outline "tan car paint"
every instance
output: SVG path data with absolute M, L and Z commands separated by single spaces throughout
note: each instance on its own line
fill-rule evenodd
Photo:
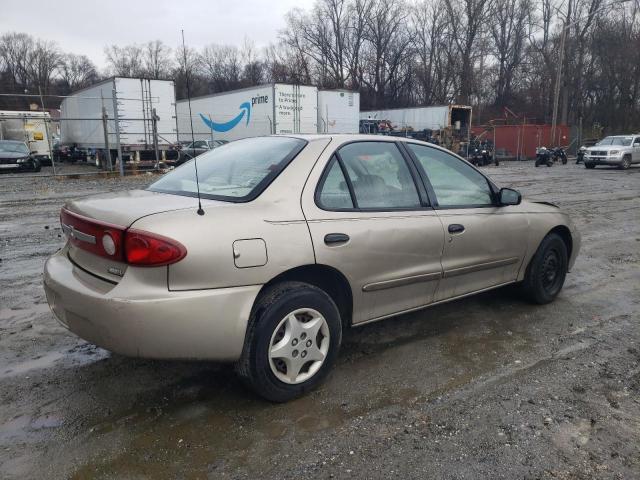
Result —
M 407 141 L 395 138 L 351 135 L 333 136 L 302 136 L 310 143 L 255 201 L 240 204 L 203 200 L 204 216 L 196 215 L 196 198 L 137 191 L 78 200 L 67 205 L 75 212 L 102 220 L 168 236 L 186 245 L 188 253 L 183 260 L 168 267 L 145 268 L 128 266 L 122 277 L 106 273 L 111 262 L 79 251 L 70 254 L 82 269 L 69 262 L 69 246 L 54 255 L 44 267 L 47 296 L 56 316 L 75 333 L 101 346 L 123 354 L 159 358 L 194 358 L 232 361 L 240 357 L 250 309 L 262 286 L 282 273 L 299 266 L 321 263 L 337 269 L 349 279 L 353 296 L 353 324 L 360 324 L 524 278 L 524 272 L 540 241 L 553 227 L 564 226 L 573 232 L 572 267 L 581 241 L 567 216 L 553 206 L 524 202 L 516 206 L 460 210 L 433 210 L 429 208 L 400 212 L 328 212 L 316 206 L 314 196 L 316 186 L 329 157 L 341 145 L 350 141 Z M 241 268 L 243 252 L 233 248 L 246 240 L 264 241 L 267 263 L 258 262 L 255 241 L 245 255 L 258 266 Z M 323 243 L 326 233 L 347 233 L 351 238 L 347 244 L 329 247 Z M 445 228 L 452 221 L 465 224 L 467 230 L 451 240 Z
M 438 210 L 438 214 L 442 220 L 446 238 L 442 259 L 443 271 L 443 278 L 440 283 L 436 297 L 438 301 L 495 286 L 515 281 L 526 250 L 526 238 L 528 230 L 528 221 L 526 216 L 513 213 L 513 206 L 491 207 L 463 209 L 448 209 Z M 461 233 L 450 234 L 447 230 L 450 224 L 461 224 L 466 229 Z
M 443 247 L 444 237 L 441 222 L 433 209 L 424 209 L 413 211 L 377 212 L 333 212 L 320 209 L 315 202 L 316 187 L 327 163 L 339 146 L 354 139 L 337 135 L 320 158 L 310 175 L 302 195 L 302 206 L 308 222 L 318 263 L 328 265 L 339 270 L 350 281 L 353 298 L 353 325 L 362 322 L 428 304 L 432 302 L 441 272 L 440 259 Z M 345 233 L 351 238 L 345 245 L 327 246 L 324 242 L 324 236 L 331 233 Z M 391 282 L 405 279 L 406 284 L 388 288 L 376 288 L 381 282 Z M 385 136 L 381 141 L 390 141 Z

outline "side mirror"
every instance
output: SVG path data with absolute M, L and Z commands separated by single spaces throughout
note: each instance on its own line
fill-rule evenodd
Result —
M 34 155 L 38 153 L 37 150 L 33 150 L 29 152 L 31 153 L 29 154 Z
M 517 191 L 513 189 L 507 188 L 501 188 L 499 192 L 499 202 L 501 206 L 514 205 L 520 205 L 522 198 L 521 194 Z

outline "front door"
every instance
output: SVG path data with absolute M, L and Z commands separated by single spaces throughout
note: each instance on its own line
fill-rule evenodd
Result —
M 347 143 L 319 161 L 311 175 L 303 194 L 303 210 L 308 223 L 314 247 L 317 263 L 332 266 L 344 274 L 352 286 L 354 312 L 353 324 L 424 306 L 432 302 L 441 276 L 440 260 L 444 239 L 442 224 L 435 211 L 428 205 L 426 193 L 414 166 L 407 161 L 394 141 L 379 140 Z
M 408 149 L 415 155 L 417 165 L 426 179 L 432 201 L 443 224 L 445 239 L 442 259 L 443 277 L 436 295 L 436 300 L 443 300 L 515 281 L 526 252 L 528 223 L 527 219 L 517 206 L 497 206 L 491 186 L 485 177 L 466 162 L 442 150 L 416 144 L 407 144 Z
M 636 136 L 633 141 L 632 160 L 633 163 L 640 163 L 640 136 Z

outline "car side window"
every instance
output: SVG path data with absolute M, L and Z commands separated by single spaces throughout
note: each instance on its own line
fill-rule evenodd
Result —
M 326 171 L 319 186 L 318 201 L 320 207 L 329 210 L 354 209 L 354 207 L 347 182 L 341 167 L 335 155 L 330 161 Z
M 346 145 L 339 149 L 338 153 L 351 183 L 353 190 L 355 207 L 363 209 L 409 209 L 420 208 L 421 204 L 417 189 L 407 163 L 396 145 L 390 142 L 378 142 L 371 141 L 351 143 Z
M 465 162 L 439 149 L 408 143 L 408 148 L 414 153 L 425 172 L 433 188 L 439 207 L 489 206 L 494 204 L 491 189 L 486 178 Z
M 634 144 L 632 144 L 636 147 L 640 146 L 640 137 L 636 137 L 634 141 Z

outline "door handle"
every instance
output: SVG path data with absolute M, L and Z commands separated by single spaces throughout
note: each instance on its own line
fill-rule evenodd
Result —
M 465 227 L 463 225 L 459 224 L 450 224 L 448 227 L 448 232 L 451 234 L 457 234 L 461 233 L 465 231 Z
M 347 234 L 341 233 L 331 233 L 326 235 L 325 234 L 324 241 L 326 245 L 334 245 L 349 242 L 350 238 Z

